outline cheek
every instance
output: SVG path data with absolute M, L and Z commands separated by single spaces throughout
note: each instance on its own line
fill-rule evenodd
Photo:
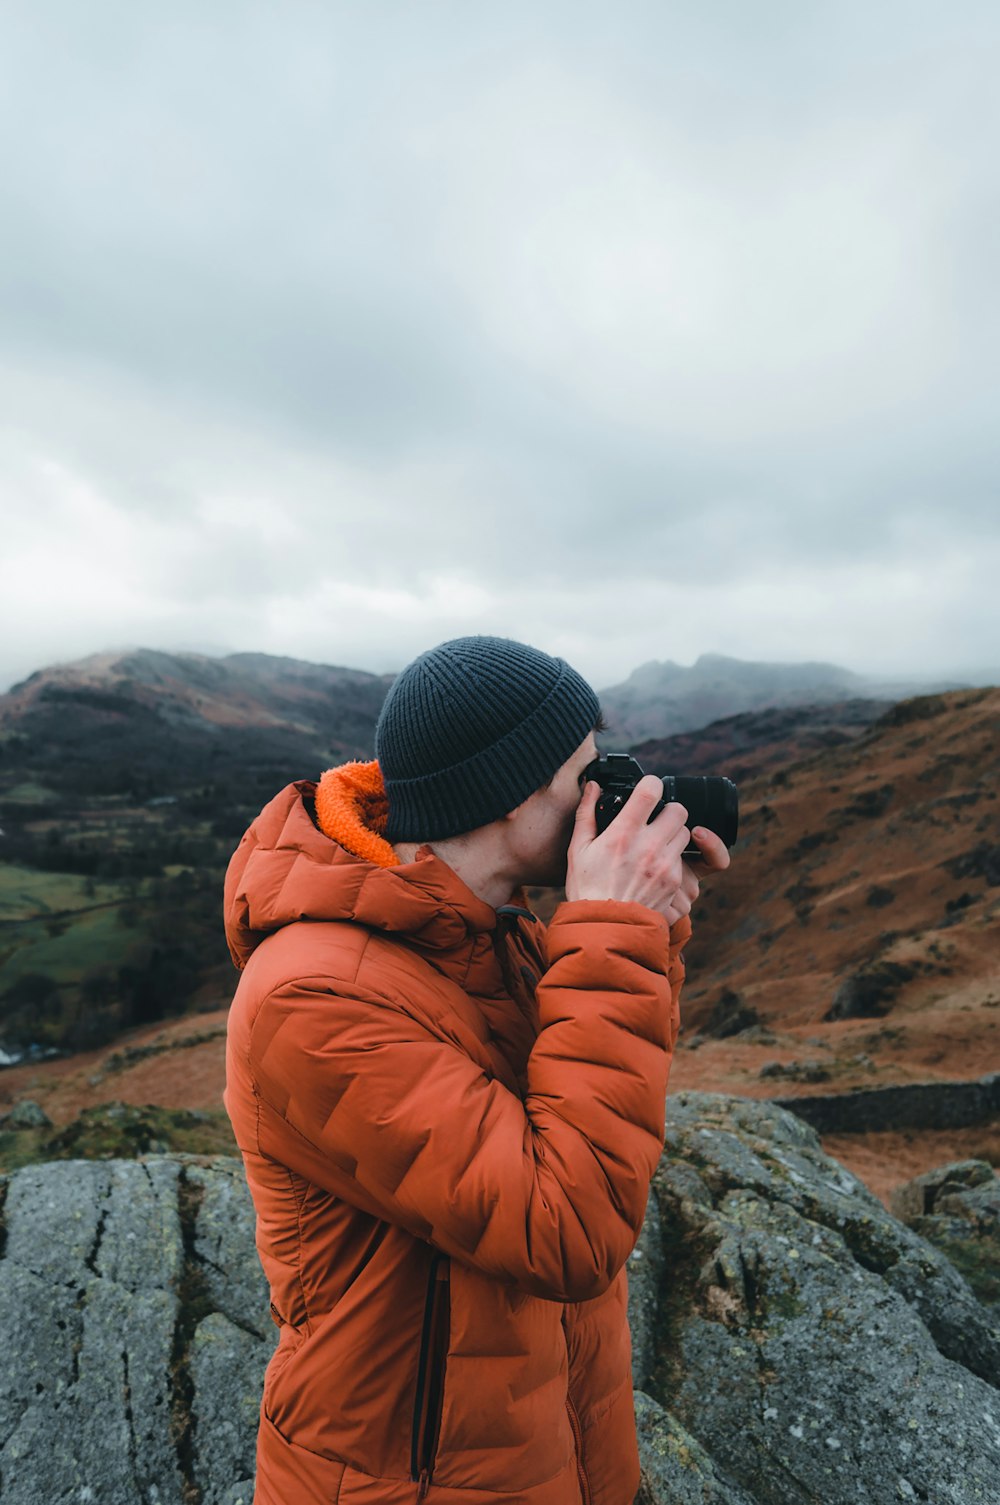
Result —
M 576 821 L 576 806 L 575 804 L 564 813 L 559 830 L 561 844 L 564 848 L 568 846 L 574 832 Z

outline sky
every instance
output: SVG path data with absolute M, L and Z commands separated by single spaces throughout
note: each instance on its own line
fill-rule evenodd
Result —
M 516 637 L 567 657 L 600 687 L 654 658 L 689 663 L 704 651 L 787 663 L 817 658 L 869 673 L 919 678 L 1000 668 L 1000 157 L 1000 10 L 992 0 L 926 4 L 921 0 L 683 0 L 521 0 L 215 1 L 38 0 L 0 5 L 0 690 L 45 664 L 132 645 L 201 652 L 261 651 L 386 672 L 447 637 L 483 632 Z

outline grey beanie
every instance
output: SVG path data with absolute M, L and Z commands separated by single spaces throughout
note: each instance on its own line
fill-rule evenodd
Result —
M 398 675 L 387 695 L 375 731 L 375 752 L 384 780 L 390 810 L 384 836 L 390 842 L 441 839 L 479 828 L 507 814 L 548 781 L 594 728 L 600 712 L 597 696 L 584 679 L 563 660 L 516 641 L 488 636 L 470 636 L 449 641 L 419 656 Z

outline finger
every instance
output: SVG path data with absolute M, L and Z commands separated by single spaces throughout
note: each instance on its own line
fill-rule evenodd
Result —
M 731 860 L 729 850 L 718 835 L 705 827 L 697 826 L 692 829 L 691 836 L 700 853 L 701 858 L 710 870 L 721 871 L 729 867 Z
M 596 837 L 596 808 L 601 791 L 600 785 L 590 779 L 586 784 L 575 814 L 575 825 L 574 838 L 578 836 L 592 840 Z
M 673 924 L 678 920 L 690 914 L 691 910 L 691 903 L 680 889 L 672 896 L 669 906 L 664 912 L 669 924 Z
M 645 852 L 645 856 L 640 858 L 642 870 L 652 879 L 656 879 L 670 895 L 679 896 L 690 886 L 692 878 L 682 857 L 683 852 L 688 844 L 689 836 L 685 827 L 681 827 L 669 842 L 638 849 Z M 654 828 L 659 825 L 659 819 L 654 824 Z
M 663 798 L 663 780 L 656 775 L 646 774 L 636 783 L 615 821 L 622 829 L 636 830 L 647 823 L 655 807 Z M 677 807 L 682 810 L 686 820 L 686 813 L 682 807 Z
M 676 862 L 679 875 L 685 865 L 682 854 L 691 846 L 691 835 L 686 825 L 679 824 L 670 832 L 669 827 L 679 815 L 675 817 L 671 811 L 684 808 L 668 806 L 661 816 L 657 817 L 651 828 L 647 828 L 655 838 L 655 850 L 664 866 Z

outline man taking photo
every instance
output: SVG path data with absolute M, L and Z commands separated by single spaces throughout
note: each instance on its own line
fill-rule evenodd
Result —
M 644 777 L 606 832 L 596 834 L 597 784 L 585 781 L 601 713 L 593 689 L 564 661 L 505 638 L 454 639 L 418 657 L 392 684 L 376 729 L 376 757 L 288 787 L 265 808 L 234 855 L 226 879 L 226 933 L 241 976 L 229 1023 L 226 1099 L 257 1211 L 257 1241 L 281 1338 L 266 1375 L 259 1436 L 256 1505 L 436 1505 L 629 1505 L 639 1484 L 624 1265 L 637 1239 L 663 1140 L 665 1095 L 697 877 L 682 855 L 693 839 L 708 869 L 729 865 L 725 845 L 673 803 L 647 824 L 663 792 L 659 778 Z M 566 895 L 547 930 L 524 906 L 523 885 L 565 883 Z

